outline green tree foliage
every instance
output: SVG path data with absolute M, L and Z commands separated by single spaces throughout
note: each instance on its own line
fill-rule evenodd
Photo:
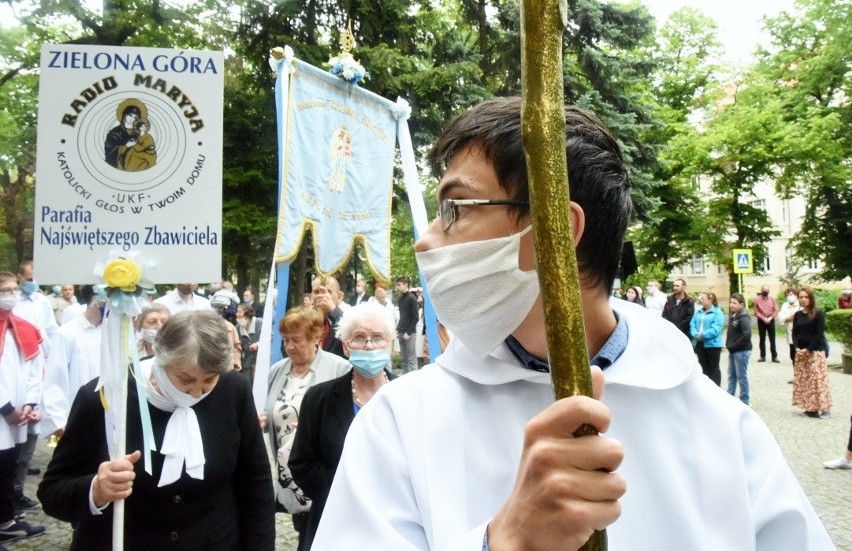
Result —
M 698 193 L 698 175 L 703 168 L 695 162 L 704 155 L 698 129 L 690 122 L 690 117 L 710 106 L 718 85 L 715 75 L 718 69 L 715 60 L 720 56 L 721 46 L 716 36 L 718 28 L 710 18 L 693 8 L 683 8 L 672 13 L 656 34 L 654 40 L 642 49 L 643 54 L 654 62 L 645 90 L 647 101 L 653 105 L 655 116 L 663 122 L 654 126 L 643 136 L 647 142 L 661 144 L 654 177 L 665 183 L 658 191 L 659 203 L 630 233 L 637 247 L 640 265 L 661 263 L 667 273 L 693 255 L 704 253 L 703 212 L 707 210 Z
M 695 8 L 685 7 L 674 12 L 658 31 L 651 53 L 655 64 L 653 78 L 656 84 L 652 89 L 654 97 L 660 105 L 660 117 L 667 123 L 684 123 L 695 110 L 709 105 L 717 84 L 718 60 L 721 54 L 721 44 L 718 39 L 718 27 L 713 20 Z
M 0 30 L 0 142 L 0 186 L 2 229 L 8 236 L 12 250 L 3 252 L 8 266 L 32 255 L 33 197 L 34 184 L 37 83 L 39 48 L 42 43 L 64 43 L 186 48 L 222 48 L 230 36 L 227 25 L 230 3 L 203 1 L 182 4 L 180 9 L 156 0 L 112 0 L 103 2 L 100 11 L 89 8 L 90 4 L 67 0 L 9 1 L 16 12 L 20 26 Z M 275 184 L 261 193 L 257 191 L 258 183 L 275 170 L 274 131 L 257 123 L 269 120 L 270 100 L 260 108 L 247 104 L 265 100 L 240 85 L 239 78 L 229 78 L 232 88 L 230 109 L 226 108 L 225 135 L 225 211 L 223 215 L 225 264 L 244 281 L 257 280 L 256 274 L 249 275 L 241 267 L 257 264 L 250 256 L 272 239 L 268 219 L 274 207 Z M 246 124 L 243 118 L 247 112 L 253 114 L 251 141 L 245 139 Z M 249 206 L 253 203 L 273 205 L 264 212 Z M 239 71 L 239 64 L 229 68 L 229 75 Z M 266 257 L 273 246 L 267 245 L 264 252 Z M 245 170 L 246 166 L 258 167 L 256 171 Z M 233 200 L 233 194 L 241 195 L 241 199 Z M 245 163 L 235 168 L 234 162 Z M 243 185 L 245 197 L 239 189 Z M 262 236 L 256 244 L 255 236 Z
M 661 287 L 665 284 L 667 278 L 670 271 L 664 267 L 663 262 L 655 262 L 642 265 L 636 273 L 632 274 L 623 281 L 621 287 L 626 290 L 628 287 L 635 286 L 641 288 L 645 294 L 648 281 L 652 280 L 656 280 L 660 283 Z
M 796 14 L 784 14 L 767 23 L 774 45 L 734 89 L 719 87 L 720 69 L 715 63 L 720 49 L 714 23 L 695 9 L 679 9 L 658 31 L 644 6 L 591 0 L 568 0 L 570 21 L 564 37 L 565 99 L 596 112 L 618 137 L 631 171 L 639 223 L 631 232 L 641 263 L 667 270 L 698 253 L 729 264 L 730 247 L 753 247 L 758 262 L 773 231 L 763 212 L 750 204 L 755 182 L 775 179 L 782 194 L 804 193 L 810 202 L 798 244 L 799 257 L 821 259 L 828 278 L 850 274 L 850 174 L 848 129 L 852 120 L 849 104 L 849 5 L 828 0 L 800 0 Z M 227 49 L 225 108 L 223 247 L 226 275 L 255 288 L 265 275 L 273 245 L 277 206 L 277 154 L 272 75 L 266 61 L 271 47 L 291 45 L 300 59 L 321 67 L 339 51 L 338 39 L 350 21 L 357 41 L 354 55 L 371 73 L 364 87 L 392 100 L 401 95 L 412 105 L 410 124 L 416 152 L 425 152 L 450 117 L 487 97 L 520 93 L 519 0 L 276 0 L 197 0 L 178 3 L 155 0 L 108 0 L 96 11 L 90 3 L 67 0 L 5 0 L 16 11 L 21 27 L 0 30 L 0 223 L 7 233 L 31 219 L 34 154 L 38 45 L 47 42 Z M 392 193 L 392 275 L 415 275 L 410 208 L 399 178 Z M 12 236 L 18 258 L 31 248 L 24 233 Z M 311 251 L 304 248 L 302 276 L 309 275 Z M 701 113 L 706 123 L 693 124 Z
M 272 91 L 267 88 L 257 88 L 253 79 L 245 74 L 227 74 L 224 103 L 225 127 L 223 149 L 223 268 L 226 274 L 234 274 L 240 290 L 251 286 L 257 295 L 262 277 L 267 276 L 273 252 L 277 221 L 277 133 L 275 117 L 271 115 L 275 109 Z
M 221 42 L 223 34 L 216 24 L 217 19 L 213 16 L 219 6 L 211 2 L 201 1 L 182 3 L 180 9 L 159 0 L 106 0 L 96 4 L 74 0 L 9 0 L 17 9 L 20 22 L 32 35 L 41 41 L 54 41 L 64 43 L 127 46 L 198 48 Z M 64 37 L 57 37 L 54 30 L 58 27 L 65 27 Z
M 4 237 L 0 242 L 0 268 L 15 271 L 21 261 L 32 256 L 32 244 L 35 160 L 37 89 L 37 78 L 27 67 L 27 61 L 35 56 L 36 47 L 21 28 L 0 28 L 0 121 L 0 232 Z
M 262 67 L 271 48 L 287 44 L 293 47 L 298 57 L 320 67 L 337 52 L 340 33 L 350 22 L 358 43 L 353 55 L 371 72 L 363 87 L 391 99 L 402 95 L 412 106 L 410 125 L 416 150 L 422 151 L 429 146 L 451 116 L 488 97 L 520 93 L 519 10 L 518 0 L 448 0 L 424 2 L 403 2 L 399 0 L 315 0 L 269 3 L 252 0 L 245 3 L 238 49 L 253 66 Z M 642 83 L 650 65 L 642 56 L 631 53 L 653 32 L 652 20 L 644 6 L 624 6 L 592 0 L 571 0 L 569 12 L 572 21 L 565 35 L 565 90 L 567 100 L 595 111 L 620 139 L 632 173 L 637 205 L 643 212 L 650 212 L 658 201 L 659 182 L 655 179 L 656 147 L 642 138 L 656 123 L 643 100 Z M 414 267 L 410 250 L 413 238 L 407 197 L 400 186 L 395 186 L 392 231 L 393 269 L 409 273 Z
M 656 175 L 659 143 L 645 139 L 659 123 L 645 97 L 646 77 L 654 64 L 641 52 L 641 46 L 653 36 L 655 22 L 644 6 L 600 2 L 596 0 L 568 0 L 570 21 L 564 39 L 565 86 L 566 101 L 589 109 L 600 117 L 617 138 L 629 170 L 633 186 L 632 195 L 638 216 L 645 219 L 656 208 L 663 191 L 661 182 Z
M 779 104 L 766 94 L 768 83 L 754 77 L 744 86 L 731 85 L 727 89 L 727 95 L 718 103 L 716 111 L 708 121 L 706 130 L 699 138 L 695 162 L 698 170 L 710 183 L 707 193 L 705 210 L 696 214 L 701 217 L 698 227 L 703 238 L 705 252 L 714 263 L 725 266 L 729 274 L 732 293 L 736 286 L 737 277 L 733 274 L 731 248 L 750 248 L 753 252 L 755 266 L 761 266 L 767 254 L 766 244 L 781 232 L 775 229 L 765 209 L 753 206 L 755 186 L 760 182 L 769 180 L 774 176 L 776 159 L 771 147 L 781 130 Z
M 824 279 L 842 279 L 852 274 L 852 257 L 849 253 L 849 245 L 852 241 L 852 143 L 849 130 L 852 125 L 852 91 L 849 84 L 852 71 L 852 4 L 829 0 L 798 0 L 794 13 L 784 13 L 768 21 L 766 26 L 772 37 L 771 50 L 763 52 L 758 70 L 774 84 L 768 91 L 779 104 L 778 114 L 783 128 L 774 145 L 780 170 L 776 182 L 782 197 L 801 192 L 807 199 L 807 210 L 801 230 L 794 242 L 797 257 L 801 259 L 819 259 L 824 268 L 821 275 Z

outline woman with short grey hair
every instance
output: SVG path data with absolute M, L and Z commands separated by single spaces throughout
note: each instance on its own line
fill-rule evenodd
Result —
M 396 331 L 396 324 L 393 317 L 385 307 L 379 304 L 372 303 L 366 303 L 370 305 L 366 307 L 353 308 L 346 312 L 339 321 L 336 336 L 343 342 L 348 342 L 351 338 L 354 331 L 358 326 L 368 320 L 373 320 L 381 324 L 389 340 L 395 339 Z
M 296 482 L 313 501 L 304 530 L 299 533 L 298 551 L 306 551 L 311 548 L 341 455 L 344 441 L 350 425 L 361 408 L 366 405 L 379 390 L 392 379 L 390 348 L 396 333 L 396 325 L 392 315 L 381 303 L 362 303 L 344 312 L 339 322 L 337 334 L 352 367 L 349 372 L 333 380 L 316 385 L 307 391 L 303 400 L 299 427 L 289 460 L 289 466 Z
M 172 549 L 186 550 L 205 549 L 230 550 L 253 549 L 274 550 L 274 518 L 272 482 L 266 453 L 248 380 L 232 370 L 231 347 L 220 314 L 210 310 L 179 313 L 166 321 L 156 335 L 153 358 L 139 363 L 139 372 L 130 377 L 127 404 L 127 449 L 136 451 L 110 461 L 106 443 L 103 406 L 96 390 L 97 378 L 82 387 L 73 403 L 64 435 L 59 442 L 37 493 L 47 514 L 75 524 L 71 550 L 110 549 L 112 538 L 112 502 L 125 499 L 125 550 Z M 149 415 L 154 445 L 149 464 L 143 458 L 143 420 Z
M 197 366 L 204 372 L 211 373 L 224 374 L 232 369 L 232 356 L 233 350 L 228 340 L 228 332 L 220 315 L 213 310 L 203 310 L 201 311 L 184 312 L 173 316 L 177 323 L 167 323 L 163 325 L 155 340 L 154 351 L 159 364 L 165 368 L 182 364 L 189 364 Z

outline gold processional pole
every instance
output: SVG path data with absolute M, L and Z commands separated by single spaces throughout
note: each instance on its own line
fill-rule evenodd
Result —
M 521 29 L 522 135 L 528 174 L 532 222 L 535 238 L 536 261 L 544 311 L 548 352 L 553 389 L 557 399 L 583 394 L 592 397 L 593 392 L 581 305 L 578 273 L 569 205 L 569 192 L 566 150 L 562 57 L 562 38 L 567 22 L 567 0 L 521 0 Z M 590 551 L 606 550 L 606 532 L 595 532 L 582 549 Z M 593 427 L 584 424 L 574 436 L 597 434 Z

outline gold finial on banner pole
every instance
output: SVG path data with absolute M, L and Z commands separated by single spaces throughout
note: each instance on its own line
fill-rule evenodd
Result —
M 356 43 L 354 35 L 352 31 L 351 19 L 348 23 L 347 28 L 341 35 L 339 43 L 341 50 L 341 56 L 351 56 L 351 52 L 354 48 Z
M 354 35 L 352 31 L 351 19 L 346 28 L 341 34 L 339 42 L 341 50 L 340 53 L 330 59 L 328 63 L 330 67 L 329 72 L 334 75 L 352 84 L 357 84 L 370 76 L 362 65 L 353 57 L 352 52 L 356 44 Z

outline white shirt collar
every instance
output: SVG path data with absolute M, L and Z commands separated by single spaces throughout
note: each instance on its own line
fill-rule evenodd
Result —
M 621 357 L 604 371 L 606 384 L 618 384 L 643 388 L 661 389 L 674 387 L 702 374 L 688 339 L 672 324 L 646 309 L 623 300 L 613 299 L 610 304 L 625 320 L 629 328 L 629 336 L 627 346 Z M 478 358 L 457 339 L 453 337 L 444 353 L 435 360 L 438 365 L 450 371 L 480 384 L 503 384 L 522 380 L 543 384 L 551 384 L 550 374 L 525 369 L 504 343 L 499 346 L 485 359 Z

